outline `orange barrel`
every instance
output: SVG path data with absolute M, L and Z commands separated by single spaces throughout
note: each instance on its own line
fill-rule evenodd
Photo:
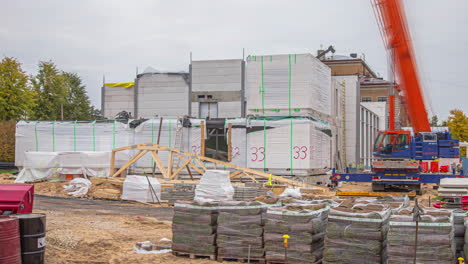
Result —
M 21 264 L 21 252 L 20 239 L 19 222 L 17 218 L 2 217 L 0 220 L 0 264 Z
M 46 218 L 45 214 L 39 214 L 32 213 L 28 214 L 18 214 L 11 216 L 19 219 L 21 242 L 21 246 L 22 264 L 40 264 L 44 263 L 46 240 L 45 242 L 46 230 Z

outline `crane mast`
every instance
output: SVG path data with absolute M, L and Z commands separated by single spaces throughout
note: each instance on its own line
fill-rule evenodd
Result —
M 397 79 L 398 86 L 403 92 L 406 103 L 406 107 L 408 118 L 412 126 L 415 133 L 426 132 L 430 132 L 431 130 L 423 95 L 422 89 L 417 70 L 416 62 L 411 42 L 411 38 L 407 23 L 406 17 L 403 8 L 403 4 L 401 0 L 372 0 L 374 5 L 379 25 L 383 34 L 386 46 L 388 50 L 393 64 Z M 395 116 L 390 116 L 390 127 L 392 131 L 393 126 L 392 121 Z M 394 109 L 390 109 L 390 115 L 394 114 Z M 393 100 L 393 95 L 388 99 Z M 389 103 L 392 107 L 393 102 Z

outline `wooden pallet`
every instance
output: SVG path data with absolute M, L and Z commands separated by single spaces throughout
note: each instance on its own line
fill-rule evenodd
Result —
M 190 259 L 205 258 L 209 258 L 211 260 L 216 260 L 216 259 L 215 255 L 211 255 L 197 254 L 183 252 L 173 251 L 172 250 L 172 254 L 175 256 L 180 257 L 189 257 Z
M 217 259 L 218 262 L 229 261 L 235 261 L 243 263 L 245 263 L 249 262 L 249 259 L 245 258 L 238 258 L 232 257 L 218 256 Z M 256 263 L 265 264 L 265 259 L 263 258 L 250 258 L 250 263 Z

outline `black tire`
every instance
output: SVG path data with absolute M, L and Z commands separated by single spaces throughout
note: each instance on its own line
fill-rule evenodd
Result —
M 381 192 L 385 191 L 385 184 L 374 182 L 372 182 L 372 191 L 375 192 Z

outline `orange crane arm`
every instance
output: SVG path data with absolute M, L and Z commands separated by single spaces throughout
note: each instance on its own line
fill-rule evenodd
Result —
M 411 123 L 415 133 L 422 132 L 430 132 L 431 130 L 420 82 L 417 71 L 416 63 L 412 47 L 410 33 L 408 29 L 406 18 L 401 0 L 373 0 L 377 15 L 383 28 L 387 49 L 391 50 L 390 54 L 393 59 L 397 79 L 406 99 L 408 118 Z

